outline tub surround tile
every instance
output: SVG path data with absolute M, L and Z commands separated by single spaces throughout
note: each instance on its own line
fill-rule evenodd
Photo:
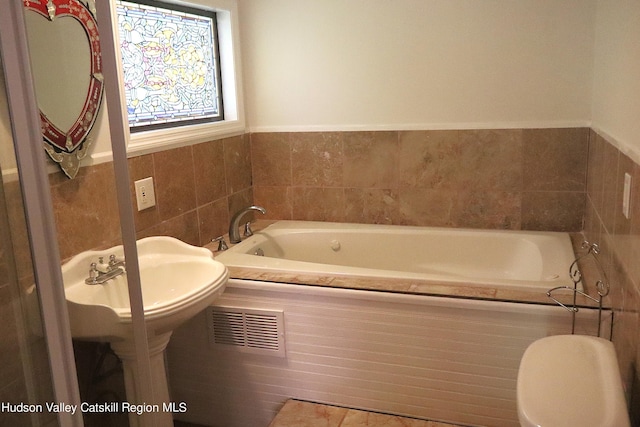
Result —
M 254 186 L 254 193 L 256 204 L 263 206 L 266 210 L 265 218 L 274 219 L 286 219 L 291 220 L 293 217 L 293 187 L 283 186 Z
M 458 167 L 462 173 L 457 189 L 483 190 L 522 191 L 522 171 L 523 151 L 522 130 L 514 129 L 512 130 L 476 130 L 460 131 L 460 142 L 462 146 L 462 156 L 459 162 Z
M 425 225 L 447 227 L 452 226 L 451 219 L 451 213 L 456 195 L 450 191 L 442 190 L 435 190 L 416 188 L 402 188 L 398 190 L 399 205 L 398 220 L 397 225 Z
M 345 196 L 345 218 L 346 222 L 377 224 L 394 224 L 398 222 L 399 204 L 399 198 L 396 190 L 390 189 L 370 189 L 348 188 L 344 190 Z
M 344 158 L 343 183 L 344 187 L 367 188 L 397 188 L 398 176 L 398 132 L 382 131 L 379 132 L 347 132 L 343 133 L 344 145 Z
M 291 195 L 292 197 L 292 218 L 298 220 L 323 221 L 339 221 L 343 220 L 345 208 L 345 195 L 344 190 L 340 188 L 314 187 L 293 187 Z
M 441 131 L 435 130 L 433 131 L 403 131 L 399 133 L 399 186 L 436 189 L 456 189 L 457 178 L 460 169 L 458 160 L 462 154 L 463 148 L 459 140 L 459 130 L 447 130 Z
M 254 185 L 261 186 L 288 186 L 292 185 L 292 169 L 291 154 L 290 133 L 256 133 L 251 135 L 251 154 Z
M 296 186 L 319 187 L 343 187 L 343 165 L 344 161 L 343 142 L 343 132 L 327 132 L 317 133 L 300 133 L 292 134 L 291 139 L 292 185 Z
M 333 218 L 340 222 L 375 223 L 501 229 L 566 230 L 581 231 L 584 206 L 576 213 L 574 209 L 580 200 L 585 200 L 589 130 L 585 128 L 561 129 L 513 129 L 357 132 L 251 133 L 254 184 L 257 205 L 272 204 L 283 216 L 270 218 L 307 218 L 320 219 Z M 559 205 L 557 192 L 568 193 Z M 319 208 L 318 204 L 333 203 L 332 207 Z M 536 199 L 537 206 L 531 207 L 531 197 Z M 337 196 L 338 190 L 344 190 L 344 196 Z M 268 196 L 277 196 L 273 202 Z
M 486 191 L 460 190 L 454 199 L 450 219 L 452 226 L 460 228 L 505 229 L 517 230 L 521 228 L 521 198 L 519 193 L 495 191 Z
M 254 196 L 252 188 L 248 188 L 231 195 L 227 198 L 228 204 L 229 218 L 231 218 L 234 214 L 247 207 L 253 204 Z M 239 227 L 242 235 L 244 224 L 253 220 L 262 214 L 255 212 L 249 212 L 243 217 Z M 229 221 L 222 226 L 228 231 Z
M 400 186 L 436 189 L 457 190 L 487 190 L 520 191 L 522 187 L 522 146 L 520 130 L 462 130 L 458 131 L 400 131 Z
M 602 205 L 599 212 L 603 225 L 608 233 L 613 233 L 614 229 L 614 224 L 616 212 L 619 208 L 619 200 L 617 197 L 617 185 L 618 177 L 617 172 L 620 153 L 613 145 L 606 143 L 603 152 L 603 162 L 604 174 L 602 178 L 603 187 L 602 190 Z
M 568 128 L 566 129 L 527 129 L 523 131 L 524 153 L 523 175 L 524 179 L 524 190 L 531 191 L 570 191 L 583 192 L 585 188 L 586 173 L 589 148 L 589 130 L 585 128 Z
M 603 182 L 605 170 L 604 169 L 604 153 L 605 147 L 608 143 L 598 134 L 594 131 L 590 129 L 588 156 L 587 179 L 586 189 L 589 197 L 598 212 L 602 211 L 603 197 Z
M 220 193 L 221 197 L 241 191 L 252 186 L 251 163 L 251 147 L 249 141 L 249 135 L 245 134 L 238 136 L 229 138 L 222 140 L 223 150 L 223 157 L 222 162 L 215 165 L 215 169 L 223 169 L 227 184 L 226 193 Z M 222 177 L 218 178 L 222 183 Z
M 584 224 L 584 228 L 583 232 L 586 241 L 596 243 L 600 241 L 601 231 L 601 222 L 598 215 L 595 207 L 590 197 L 587 196 L 585 212 Z
M 453 190 L 487 190 L 520 191 L 522 187 L 522 146 L 520 130 L 462 130 L 458 131 L 400 131 L 400 187 L 412 187 Z
M 585 193 L 577 192 L 524 192 L 522 196 L 522 228 L 529 230 L 566 231 L 577 231 L 583 228 L 584 213 L 586 204 L 586 197 Z
M 192 211 L 198 212 L 199 241 L 204 243 L 223 227 L 214 223 L 223 218 L 219 210 L 221 200 L 227 200 L 228 215 L 254 202 L 268 208 L 267 219 L 303 219 L 392 224 L 519 229 L 580 229 L 580 216 L 568 214 L 580 203 L 576 175 L 563 174 L 550 165 L 547 172 L 536 174 L 537 158 L 557 166 L 572 147 L 579 151 L 581 138 L 590 132 L 579 128 L 542 130 L 459 130 L 423 131 L 253 133 L 137 157 L 129 159 L 132 181 L 153 175 L 156 184 L 157 206 L 134 214 L 139 235 L 149 235 L 152 229 L 181 229 L 164 223 Z M 68 180 L 55 173 L 50 178 L 63 257 L 120 241 L 115 197 L 103 183 L 114 181 L 104 165 L 81 168 L 76 180 Z M 608 143 L 591 131 L 590 138 L 596 141 L 588 150 L 604 153 Z M 591 191 L 600 186 L 592 169 L 587 176 Z M 545 192 L 550 188 L 556 190 L 572 188 L 567 198 Z M 210 220 L 206 216 L 215 201 L 216 213 Z M 615 151 L 607 156 L 609 166 L 616 158 Z M 99 191 L 83 191 L 90 186 L 100 187 Z M 188 234 L 184 239 L 193 240 L 192 232 L 183 227 Z M 615 211 L 611 211 L 609 224 L 613 225 Z M 574 165 L 573 172 L 581 169 L 582 165 Z M 600 209 L 597 214 L 607 217 Z

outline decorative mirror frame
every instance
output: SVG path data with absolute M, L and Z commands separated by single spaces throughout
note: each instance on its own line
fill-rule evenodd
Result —
M 90 81 L 86 98 L 82 111 L 70 129 L 66 130 L 60 129 L 48 119 L 46 115 L 40 110 L 41 123 L 45 149 L 52 160 L 58 163 L 63 172 L 70 178 L 74 178 L 78 171 L 80 161 L 86 156 L 88 148 L 94 141 L 87 137 L 95 122 L 102 101 L 103 89 L 102 59 L 97 25 L 94 16 L 95 8 L 91 0 L 87 6 L 78 0 L 23 0 L 24 7 L 41 15 L 50 21 L 60 17 L 72 17 L 80 23 L 88 37 L 91 61 L 90 70 Z

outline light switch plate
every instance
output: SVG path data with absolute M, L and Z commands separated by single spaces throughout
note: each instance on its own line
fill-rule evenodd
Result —
M 134 182 L 136 195 L 137 204 L 138 212 L 156 205 L 155 198 L 155 194 L 153 182 L 153 178 L 149 177 Z

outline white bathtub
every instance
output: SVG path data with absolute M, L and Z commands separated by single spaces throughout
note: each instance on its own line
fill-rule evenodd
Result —
M 575 257 L 568 233 L 550 232 L 480 230 L 422 227 L 352 224 L 298 221 L 279 221 L 256 233 L 239 244 L 218 255 L 216 259 L 231 267 L 246 267 L 275 272 L 302 273 L 326 273 L 332 275 L 426 280 L 444 283 L 461 283 L 528 290 L 539 289 L 545 291 L 553 287 L 573 284 L 569 277 L 569 267 Z
M 567 233 L 468 230 L 435 228 L 280 221 L 262 230 L 215 257 L 232 268 L 239 267 L 221 297 L 210 308 L 174 332 L 168 351 L 173 398 L 189 403 L 189 412 L 177 415 L 184 421 L 203 424 L 213 419 L 227 427 L 266 426 L 284 402 L 291 397 L 335 405 L 441 421 L 459 425 L 501 427 L 517 427 L 516 380 L 520 358 L 529 344 L 542 337 L 571 332 L 571 314 L 559 306 L 547 304 L 546 289 L 570 283 L 568 270 L 574 256 Z M 401 278 L 418 279 L 478 285 L 484 292 L 491 289 L 484 284 L 521 288 L 526 291 L 507 294 L 540 294 L 541 300 L 487 297 L 453 298 L 430 291 L 369 292 L 371 288 L 336 286 L 334 276 L 347 276 L 338 280 L 350 284 L 350 276 L 374 277 L 359 282 L 405 282 Z M 598 310 L 582 307 L 577 315 L 576 333 L 595 335 L 598 325 Z M 245 331 L 254 330 L 237 319 L 258 319 L 257 333 L 244 337 Z M 282 328 L 267 327 L 267 319 L 281 315 Z M 611 331 L 610 311 L 604 318 L 602 330 Z M 254 352 L 255 348 L 272 350 L 277 340 L 277 352 L 267 354 Z M 238 339 L 216 343 L 216 335 Z M 298 272 L 306 281 L 289 281 Z M 280 338 L 263 344 L 263 335 Z M 319 282 L 306 282 L 307 277 L 327 279 Z M 220 318 L 229 320 L 213 322 L 215 312 Z M 248 401 L 253 410 L 246 411 Z

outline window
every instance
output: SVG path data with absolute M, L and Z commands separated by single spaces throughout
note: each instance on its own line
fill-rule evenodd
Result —
M 190 0 L 176 5 L 174 1 L 131 0 L 119 0 L 113 8 L 115 45 L 120 47 L 120 84 L 125 112 L 129 122 L 128 152 L 130 156 L 140 155 L 244 133 L 245 125 L 242 98 L 237 0 Z
M 216 13 L 175 5 L 161 7 L 123 1 L 119 1 L 117 11 L 125 94 L 129 125 L 133 131 L 222 120 L 223 115 L 216 22 Z

